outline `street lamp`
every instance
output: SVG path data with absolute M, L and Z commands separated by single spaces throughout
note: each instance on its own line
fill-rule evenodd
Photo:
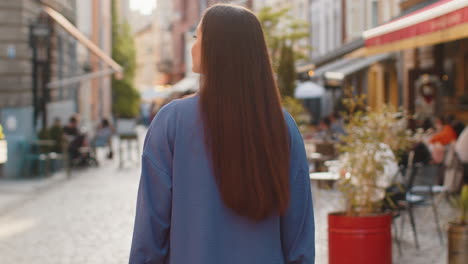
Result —
M 32 59 L 33 73 L 32 79 L 33 105 L 34 112 L 33 119 L 33 128 L 36 129 L 39 115 L 42 115 L 42 129 L 47 128 L 47 103 L 49 99 L 49 92 L 46 84 L 50 81 L 50 62 L 51 54 L 50 41 L 52 33 L 51 21 L 47 14 L 43 13 L 39 15 L 38 19 L 30 24 L 30 46 L 32 49 L 33 55 Z

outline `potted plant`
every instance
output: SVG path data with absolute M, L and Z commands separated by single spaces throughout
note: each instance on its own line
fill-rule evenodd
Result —
M 383 203 L 386 198 L 385 190 L 389 187 L 398 171 L 397 153 L 410 146 L 411 132 L 407 131 L 406 117 L 404 113 L 400 112 L 389 106 L 382 106 L 377 109 L 369 109 L 364 106 L 364 97 L 352 97 L 344 102 L 348 109 L 346 117 L 346 135 L 342 137 L 339 148 L 342 154 L 340 158 L 341 167 L 340 179 L 337 184 L 345 200 L 346 207 L 345 211 L 328 214 L 329 258 L 329 264 L 357 263 L 364 264 L 392 264 L 391 214 L 383 212 Z
M 451 201 L 453 206 L 458 210 L 458 214 L 459 216 L 457 220 L 449 223 L 448 236 L 448 264 L 463 264 L 468 263 L 468 184 L 465 184 L 462 189 L 461 194 L 456 198 L 452 197 Z

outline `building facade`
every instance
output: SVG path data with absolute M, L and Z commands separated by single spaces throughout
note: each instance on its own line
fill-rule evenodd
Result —
M 159 0 L 156 9 L 154 13 L 153 22 L 157 36 L 155 36 L 156 43 L 155 47 L 155 51 L 158 55 L 156 57 L 156 64 L 157 70 L 160 74 L 157 83 L 166 85 L 174 82 L 173 73 L 174 58 L 173 39 L 172 29 L 173 27 L 173 22 L 176 17 L 173 16 L 173 12 L 168 12 L 168 10 L 173 10 L 173 0 Z
M 77 27 L 80 31 L 103 51 L 106 55 L 111 56 L 112 50 L 112 33 L 111 0 L 82 0 L 77 2 Z M 103 76 L 91 80 L 80 83 L 78 92 L 79 102 L 77 111 L 81 116 L 82 125 L 86 126 L 88 129 L 92 129 L 101 118 L 110 118 L 112 115 L 112 99 L 111 76 Z M 98 57 L 92 54 L 83 45 L 78 45 L 79 62 L 82 73 L 91 72 L 101 72 L 107 67 Z
M 193 43 L 193 37 L 197 26 L 205 9 L 210 6 L 217 3 L 229 3 L 240 4 L 252 8 L 254 1 L 250 0 L 174 0 L 172 3 L 172 36 L 171 36 L 173 45 L 172 62 L 172 82 L 176 82 L 184 78 L 187 73 L 191 73 L 191 59 L 190 50 Z
M 54 116 L 63 119 L 77 111 L 77 85 L 68 85 L 50 89 L 46 85 L 52 81 L 73 76 L 79 71 L 78 66 L 76 48 L 77 42 L 47 16 L 43 14 L 42 4 L 49 6 L 59 12 L 67 19 L 73 23 L 76 21 L 76 1 L 68 0 L 50 0 L 46 1 L 24 0 L 11 1 L 7 0 L 0 0 L 0 80 L 2 84 L 0 88 L 0 121 L 4 129 L 5 136 L 8 142 L 8 163 L 3 167 L 5 176 L 17 176 L 17 168 L 21 167 L 21 154 L 18 143 L 35 137 L 37 132 L 43 127 L 52 124 Z
M 0 121 L 3 127 L 8 144 L 8 162 L 4 167 L 4 174 L 8 176 L 18 176 L 18 169 L 23 161 L 24 144 L 37 138 L 42 130 L 50 127 L 56 119 L 61 120 L 63 126 L 74 113 L 81 113 L 81 124 L 92 130 L 101 117 L 111 117 L 112 94 L 109 73 L 122 70 L 110 57 L 111 51 L 111 0 L 52 0 L 48 1 L 24 0 L 15 1 L 1 0 L 0 5 L 0 46 L 7 52 L 0 54 L 0 81 L 5 84 L 0 87 Z M 85 50 L 82 45 L 91 50 L 92 54 Z
M 402 1 L 396 0 L 345 0 L 344 2 L 346 16 L 345 21 L 345 32 L 344 37 L 345 43 L 361 37 L 363 32 L 371 28 L 376 27 L 387 22 L 388 22 L 400 14 L 400 8 L 399 3 Z
M 312 49 L 311 58 L 313 59 L 324 55 L 334 50 L 343 44 L 343 32 L 342 28 L 344 15 L 342 6 L 342 0 L 312 0 L 310 7 L 311 17 L 310 21 L 311 25 L 311 39 Z
M 401 51 L 403 89 L 404 97 L 404 106 L 410 113 L 414 113 L 417 119 L 421 122 L 425 119 L 440 115 L 453 115 L 458 119 L 468 122 L 468 36 L 467 32 L 468 26 L 468 21 L 457 14 L 461 10 L 466 12 L 468 8 L 468 3 L 465 6 L 445 15 L 438 24 L 434 23 L 431 29 L 435 30 L 425 37 L 421 37 L 421 44 L 414 47 L 409 47 Z M 434 10 L 438 7 L 436 1 L 408 1 L 401 1 L 402 12 L 408 13 L 426 7 Z M 450 1 L 445 4 L 445 8 L 452 10 Z M 447 23 L 443 21 L 454 21 L 458 24 Z
M 136 56 L 137 64 L 137 68 L 135 80 L 135 87 L 141 92 L 153 88 L 158 85 L 164 85 L 166 82 L 166 74 L 158 70 L 158 61 L 160 61 L 160 40 L 157 39 L 160 35 L 157 24 L 153 23 L 154 24 L 149 24 L 135 34 L 135 41 L 137 49 Z
M 0 29 L 2 52 L 0 59 L 0 78 L 3 84 L 0 88 L 0 108 L 3 113 L 8 109 L 21 109 L 27 112 L 33 111 L 33 82 L 40 77 L 46 77 L 47 81 L 52 81 L 65 76 L 73 75 L 76 71 L 76 42 L 66 34 L 63 29 L 54 24 L 50 19 L 41 15 L 41 5 L 39 1 L 29 0 L 10 1 L 6 0 L 0 0 Z M 38 24 L 40 19 L 47 28 L 45 34 L 49 34 L 46 44 L 51 47 L 46 51 L 48 66 L 44 69 L 48 72 L 47 76 L 33 76 L 33 52 L 30 34 L 30 27 Z M 62 14 L 72 22 L 76 20 L 75 9 L 75 1 L 62 0 L 60 1 L 42 1 L 57 10 L 61 10 Z M 65 87 L 61 89 L 48 91 L 50 105 L 67 99 L 73 94 L 72 87 Z M 28 120 L 31 125 L 33 120 Z M 32 118 L 32 113 L 28 119 Z

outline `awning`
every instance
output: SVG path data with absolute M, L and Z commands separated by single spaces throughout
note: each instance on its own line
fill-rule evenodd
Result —
M 312 63 L 314 64 L 316 68 L 320 67 L 335 60 L 361 48 L 364 47 L 365 43 L 363 39 L 359 38 L 343 45 L 332 51 L 322 56 L 315 58 L 312 59 Z
M 378 62 L 390 59 L 395 56 L 391 53 L 387 53 L 385 54 L 381 54 L 369 57 L 365 57 L 353 59 L 348 63 L 341 66 L 342 67 L 335 68 L 329 71 L 326 71 L 324 75 L 327 80 L 335 80 L 340 81 L 344 79 L 345 77 L 364 69 Z
M 321 98 L 325 93 L 325 88 L 313 82 L 309 81 L 301 83 L 296 87 L 294 96 L 298 99 Z
M 334 70 L 344 66 L 350 63 L 356 59 L 344 58 L 342 58 L 324 65 L 315 70 L 315 74 L 313 78 L 315 78 L 322 77 L 326 72 Z
M 414 12 L 383 25 L 364 32 L 363 35 L 366 45 L 367 54 L 374 54 L 401 50 L 447 42 L 468 37 L 468 0 L 441 0 L 420 10 Z
M 119 74 L 123 72 L 123 68 L 82 33 L 70 22 L 61 14 L 55 10 L 48 6 L 43 5 L 43 10 L 59 25 L 73 37 L 87 48 L 90 52 L 94 54 L 111 68 L 111 70 L 105 70 L 98 72 L 91 73 L 80 76 L 73 77 L 68 79 L 61 80 L 48 84 L 49 88 L 55 87 L 77 83 L 82 81 L 104 76 L 109 75 L 113 73 L 119 73 Z

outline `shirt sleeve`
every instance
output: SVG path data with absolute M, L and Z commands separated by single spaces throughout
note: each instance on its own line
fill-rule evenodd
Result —
M 287 264 L 311 264 L 315 263 L 315 231 L 313 207 L 308 166 L 306 154 L 302 137 L 294 121 L 288 113 L 286 117 L 290 133 L 291 151 L 291 187 L 290 205 L 287 211 L 281 218 L 281 230 L 283 253 Z
M 142 161 L 142 169 L 137 199 L 137 205 L 133 237 L 129 263 L 132 264 L 162 264 L 167 257 L 169 250 L 169 234 L 171 218 L 172 188 L 172 171 L 173 139 L 175 134 L 173 113 L 169 106 L 160 110 L 152 123 L 145 139 Z

